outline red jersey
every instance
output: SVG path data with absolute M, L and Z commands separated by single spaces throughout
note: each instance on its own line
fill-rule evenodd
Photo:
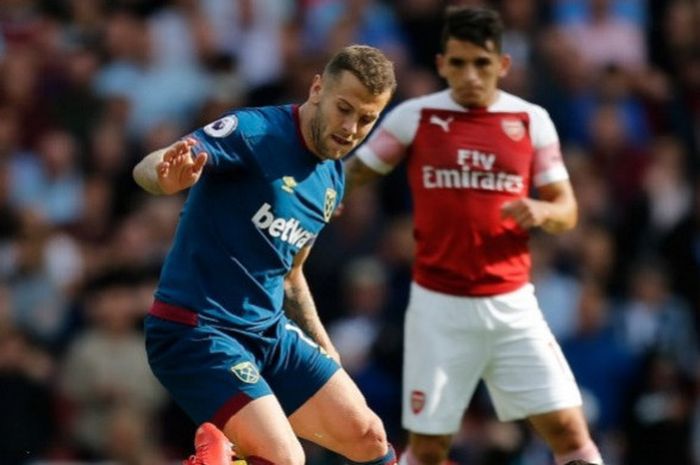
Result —
M 446 90 L 406 101 L 390 112 L 368 142 L 357 151 L 357 156 L 371 168 L 385 174 L 405 158 L 414 207 L 414 233 L 418 249 L 412 278 L 419 284 L 434 291 L 463 296 L 489 296 L 513 291 L 529 281 L 530 263 L 527 231 L 520 228 L 514 220 L 501 218 L 500 208 L 505 202 L 527 196 L 531 185 L 540 186 L 568 179 L 561 155 L 557 133 L 545 109 L 500 90 L 495 104 L 485 109 L 467 109 L 457 104 Z

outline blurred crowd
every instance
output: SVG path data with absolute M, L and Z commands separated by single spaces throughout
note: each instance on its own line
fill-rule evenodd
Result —
M 378 46 L 395 61 L 400 82 L 395 102 L 443 88 L 434 68 L 444 0 L 0 0 L 0 464 L 109 463 L 128 465 L 174 464 L 191 451 L 193 426 L 153 378 L 146 363 L 141 327 L 184 197 L 147 197 L 131 180 L 131 168 L 142 157 L 235 107 L 300 102 L 330 53 L 351 42 Z M 502 84 L 505 89 L 545 107 L 556 124 L 580 207 L 580 224 L 573 232 L 556 237 L 533 233 L 533 279 L 540 302 L 582 388 L 591 427 L 608 465 L 700 465 L 700 3 L 696 0 L 501 0 L 451 2 L 489 5 L 500 9 L 507 27 L 503 49 L 513 57 L 513 68 Z M 319 308 L 347 368 L 385 423 L 399 450 L 406 440 L 400 426 L 402 328 L 413 250 L 411 203 L 401 168 L 382 181 L 346 198 L 344 212 L 319 236 L 306 271 Z M 453 460 L 460 465 L 548 465 L 547 448 L 522 425 L 496 422 L 486 394 L 481 388 L 456 439 Z M 339 463 L 335 457 L 306 444 L 310 465 Z

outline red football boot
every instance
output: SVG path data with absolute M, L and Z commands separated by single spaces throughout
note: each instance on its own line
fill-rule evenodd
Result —
M 231 465 L 233 452 L 231 443 L 221 430 L 211 423 L 203 423 L 196 431 L 194 440 L 195 448 L 195 454 L 183 461 L 183 465 Z

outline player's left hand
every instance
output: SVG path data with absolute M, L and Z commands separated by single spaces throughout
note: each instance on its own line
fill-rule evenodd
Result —
M 206 152 L 199 152 L 194 159 L 191 155 L 191 150 L 196 146 L 196 140 L 192 138 L 176 142 L 167 149 L 163 155 L 163 159 L 156 167 L 157 177 L 159 186 L 162 192 L 166 194 L 172 194 L 192 186 L 200 177 L 207 160 L 208 156 Z
M 544 202 L 529 198 L 523 198 L 506 202 L 501 206 L 501 218 L 512 218 L 521 228 L 526 229 L 542 226 L 549 216 L 549 206 Z

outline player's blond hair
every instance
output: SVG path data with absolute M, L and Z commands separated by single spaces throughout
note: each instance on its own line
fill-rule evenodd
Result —
M 342 71 L 348 71 L 358 78 L 363 85 L 374 95 L 379 95 L 389 89 L 392 94 L 396 88 L 396 82 L 393 63 L 377 48 L 364 45 L 352 45 L 344 48 L 334 55 L 326 65 L 324 71 L 324 75 L 335 77 L 339 76 Z

